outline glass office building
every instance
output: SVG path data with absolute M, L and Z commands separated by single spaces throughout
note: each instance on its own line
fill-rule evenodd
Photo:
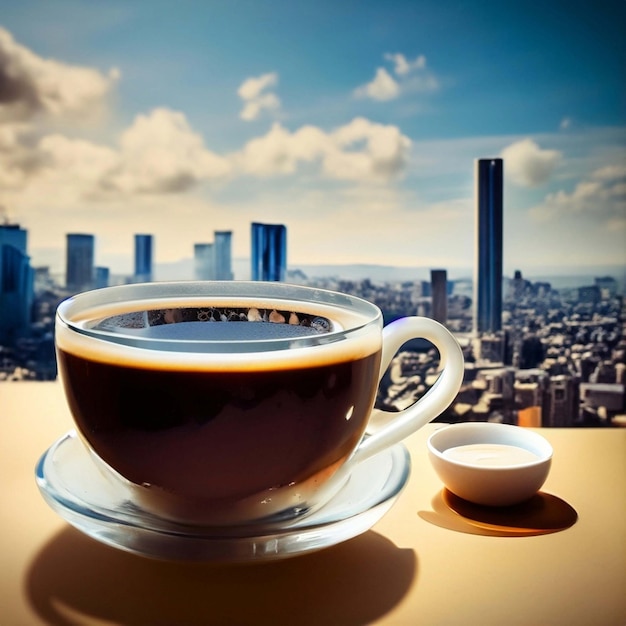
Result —
M 135 282 L 149 282 L 153 280 L 153 236 L 148 234 L 135 234 L 134 239 L 135 246 L 134 250 L 135 254 L 134 276 Z
M 27 231 L 14 224 L 2 224 L 0 228 L 0 343 L 11 346 L 15 340 L 27 333 L 30 326 L 34 291 L 34 272 L 30 264 L 30 259 L 27 253 Z
M 78 292 L 92 288 L 94 277 L 94 236 L 89 234 L 83 234 L 73 233 L 67 235 L 66 268 L 66 286 L 69 291 Z
M 490 333 L 499 332 L 502 327 L 502 285 L 503 263 L 503 159 L 477 159 L 475 169 L 476 207 L 475 218 L 476 222 L 475 226 L 476 240 L 475 251 L 474 302 L 474 332 L 479 333 Z
M 267 281 L 284 281 L 286 273 L 287 230 L 285 225 L 276 225 L 253 223 L 251 231 L 251 274 L 252 280 Z

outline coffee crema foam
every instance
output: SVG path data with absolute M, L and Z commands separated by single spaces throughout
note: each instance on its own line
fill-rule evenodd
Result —
M 138 301 L 97 307 L 70 318 L 70 327 L 62 321 L 57 324 L 56 343 L 62 351 L 96 361 L 144 368 L 216 371 L 277 370 L 331 363 L 365 357 L 379 350 L 381 346 L 380 334 L 362 329 L 369 321 L 365 315 L 342 308 L 323 304 L 265 300 L 257 298 L 248 300 L 188 299 Z M 239 344 L 232 352 L 224 345 Z M 125 342 L 128 338 L 135 340 L 131 346 Z M 191 350 L 184 344 L 197 346 Z

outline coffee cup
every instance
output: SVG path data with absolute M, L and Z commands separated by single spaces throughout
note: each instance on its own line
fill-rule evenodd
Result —
M 106 478 L 127 488 L 131 505 L 149 514 L 182 523 L 223 526 L 292 519 L 318 509 L 343 486 L 355 464 L 395 444 L 442 413 L 455 398 L 463 378 L 463 357 L 457 341 L 441 324 L 427 318 L 407 317 L 383 327 L 381 310 L 369 301 L 341 293 L 277 282 L 218 281 L 150 283 L 118 286 L 81 293 L 62 302 L 57 309 L 55 338 L 60 375 L 78 434 Z M 427 339 L 440 353 L 440 374 L 434 386 L 413 406 L 393 414 L 373 409 L 379 382 L 400 346 L 416 338 Z

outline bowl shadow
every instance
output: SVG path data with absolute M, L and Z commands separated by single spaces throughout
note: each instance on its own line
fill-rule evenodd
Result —
M 315 552 L 279 561 L 243 564 L 221 564 L 163 561 L 139 556 L 106 546 L 67 526 L 42 547 L 30 565 L 24 581 L 26 594 L 32 607 L 45 623 L 62 626 L 92 621 L 130 625 L 149 624 L 209 625 L 216 624 L 273 624 L 330 624 L 353 625 L 370 623 L 387 613 L 402 600 L 414 583 L 418 569 L 417 557 L 413 549 L 401 549 L 381 535 L 371 530 L 346 542 Z
M 575 509 L 561 498 L 541 491 L 525 502 L 516 505 L 500 507 L 479 505 L 466 501 L 445 488 L 434 496 L 431 502 L 432 511 L 420 511 L 419 516 L 428 522 L 447 529 L 470 534 L 514 537 L 540 535 L 559 532 L 571 527 L 578 521 L 578 515 Z

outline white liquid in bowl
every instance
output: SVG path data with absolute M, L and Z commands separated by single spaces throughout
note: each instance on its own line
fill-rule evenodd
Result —
M 443 452 L 443 456 L 448 459 L 457 462 L 485 467 L 508 467 L 522 465 L 538 461 L 540 457 L 526 449 L 511 445 L 501 444 L 486 444 L 470 444 L 458 446 L 447 449 Z

